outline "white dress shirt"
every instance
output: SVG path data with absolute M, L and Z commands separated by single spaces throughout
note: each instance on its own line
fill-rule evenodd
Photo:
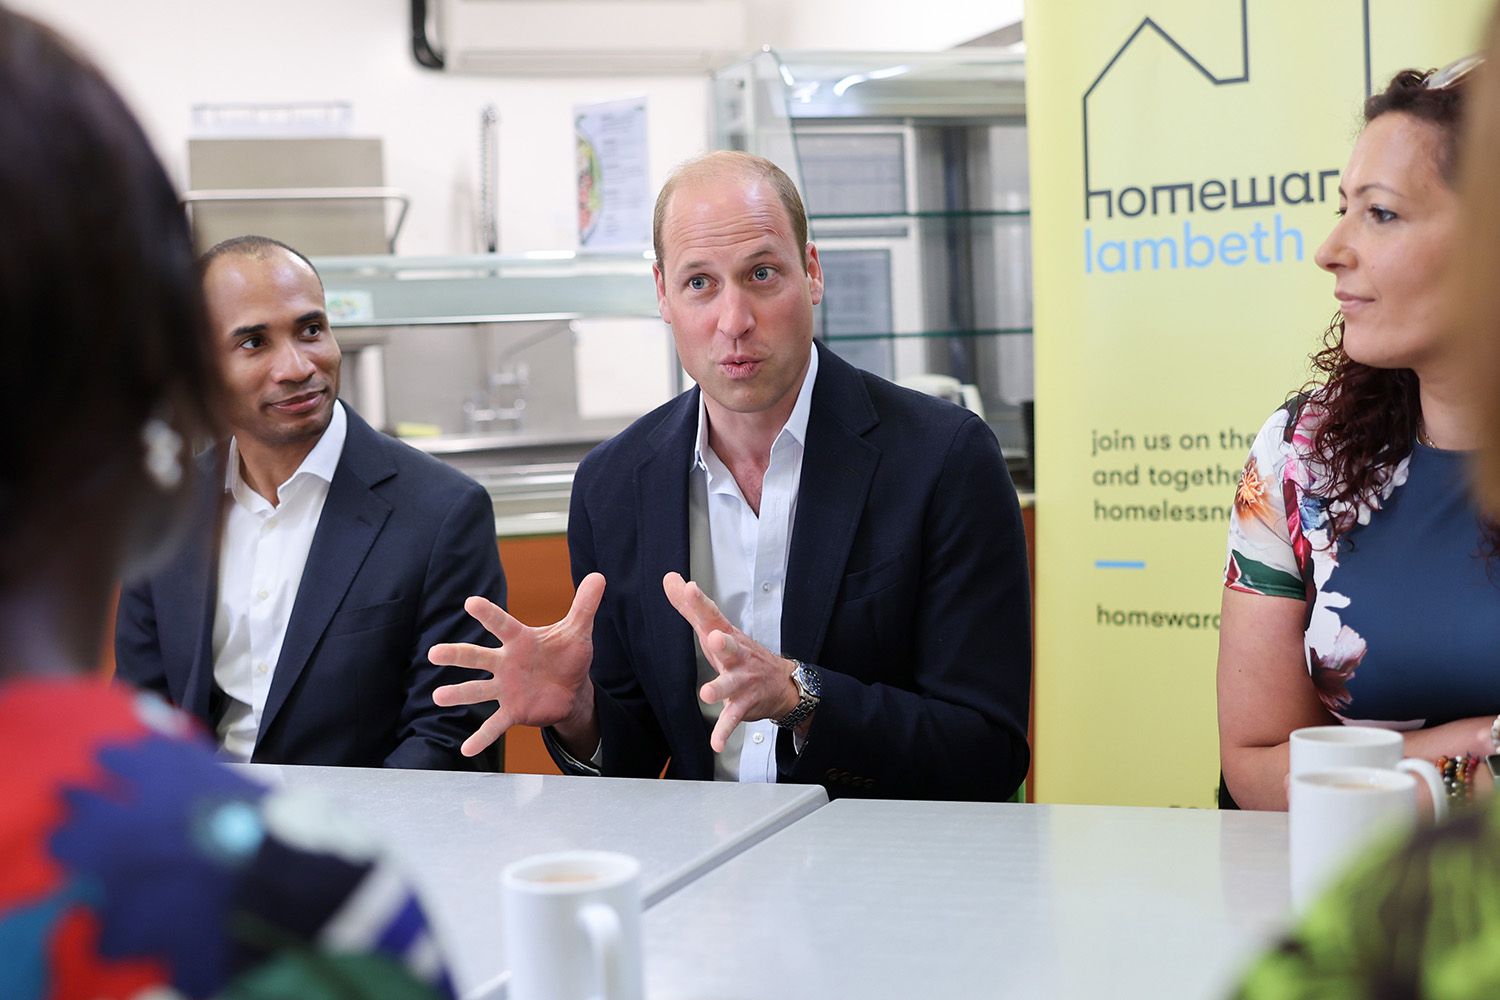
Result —
M 744 498 L 735 479 L 710 446 L 708 416 L 700 393 L 697 436 L 689 493 L 690 575 L 736 627 L 774 654 L 779 655 L 785 579 L 800 482 L 812 393 L 819 364 L 815 348 L 791 414 L 773 443 L 762 486 L 759 516 Z M 740 724 L 729 739 L 724 752 L 715 756 L 715 780 L 776 782 L 776 726 L 769 719 Z M 695 639 L 699 687 L 717 676 Z M 721 712 L 722 704 L 700 703 L 701 714 L 711 727 Z
M 347 419 L 341 402 L 335 401 L 330 425 L 296 471 L 277 489 L 277 507 L 252 489 L 242 478 L 237 442 L 231 438 L 224 489 L 233 497 L 225 522 L 219 558 L 217 597 L 213 630 L 214 679 L 227 697 L 227 707 L 216 728 L 225 756 L 238 761 L 249 761 L 258 737 L 260 722 L 311 545 L 347 436 Z

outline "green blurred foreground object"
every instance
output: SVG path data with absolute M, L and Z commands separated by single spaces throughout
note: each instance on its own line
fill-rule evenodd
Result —
M 1292 933 L 1253 965 L 1238 994 L 1241 1000 L 1287 1000 L 1291 998 L 1352 998 L 1462 1000 L 1500 997 L 1500 804 L 1461 814 L 1451 822 L 1384 844 L 1359 858 L 1332 890 L 1319 899 Z
M 358 997 L 364 1000 L 435 1000 L 437 994 L 426 984 L 419 982 L 400 964 L 380 955 L 351 953 L 336 955 L 305 950 L 298 952 L 284 952 L 278 958 L 243 976 L 230 987 L 222 1000 L 283 1000 L 292 996 L 302 1000 L 347 1000 Z

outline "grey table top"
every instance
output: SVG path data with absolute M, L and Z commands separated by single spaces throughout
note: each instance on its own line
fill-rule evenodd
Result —
M 819 786 L 717 783 L 251 764 L 237 767 L 264 783 L 316 791 L 373 828 L 418 888 L 447 955 L 460 996 L 482 997 L 496 994 L 503 980 L 499 872 L 509 863 L 535 853 L 576 849 L 615 850 L 640 859 L 648 908 L 743 850 L 827 803 L 826 792 Z
M 992 805 L 838 800 L 723 864 L 645 913 L 647 993 L 652 1000 L 860 997 L 1180 998 L 1219 997 L 1235 980 L 1246 962 L 1284 923 L 1290 904 L 1285 814 L 1084 806 Z

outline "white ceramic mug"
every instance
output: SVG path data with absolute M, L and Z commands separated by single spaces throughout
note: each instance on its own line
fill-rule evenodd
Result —
M 1440 820 L 1446 815 L 1446 797 L 1441 778 L 1427 773 L 1409 765 L 1427 762 L 1400 761 L 1397 768 L 1371 767 L 1340 767 L 1294 774 L 1289 782 L 1289 822 L 1292 900 L 1300 911 L 1371 841 L 1392 830 L 1414 825 L 1418 815 L 1416 774 L 1420 774 L 1432 797 L 1434 816 Z
M 1403 759 L 1403 738 L 1400 732 L 1372 727 L 1347 725 L 1329 725 L 1302 728 L 1293 731 L 1290 738 L 1290 775 L 1337 767 L 1362 766 L 1393 768 Z M 1437 769 L 1428 763 L 1435 775 Z
M 625 854 L 595 851 L 573 851 L 532 856 L 507 866 L 501 875 L 506 959 L 511 972 L 507 995 L 512 1000 L 643 1000 L 640 862 Z

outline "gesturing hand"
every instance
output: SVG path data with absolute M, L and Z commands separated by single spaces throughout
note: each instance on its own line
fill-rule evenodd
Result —
M 562 620 L 549 626 L 527 627 L 485 598 L 469 597 L 464 609 L 504 644 L 498 650 L 462 642 L 434 644 L 428 655 L 431 663 L 488 671 L 492 677 L 439 687 L 432 693 L 435 704 L 445 707 L 497 700 L 500 706 L 461 747 L 463 755 L 472 756 L 484 750 L 513 725 L 554 726 L 567 722 L 574 728 L 593 726 L 593 690 L 589 679 L 594 618 L 606 587 L 603 575 L 594 572 L 581 581 L 569 611 Z
M 685 582 L 680 574 L 673 572 L 664 576 L 663 585 L 668 601 L 692 626 L 709 663 L 719 675 L 716 679 L 703 685 L 699 693 L 703 701 L 710 704 L 723 701 L 723 708 L 711 735 L 710 742 L 714 752 L 723 752 L 727 740 L 739 722 L 782 717 L 798 704 L 797 688 L 791 677 L 794 667 L 792 662 L 774 654 L 736 628 L 696 583 Z

